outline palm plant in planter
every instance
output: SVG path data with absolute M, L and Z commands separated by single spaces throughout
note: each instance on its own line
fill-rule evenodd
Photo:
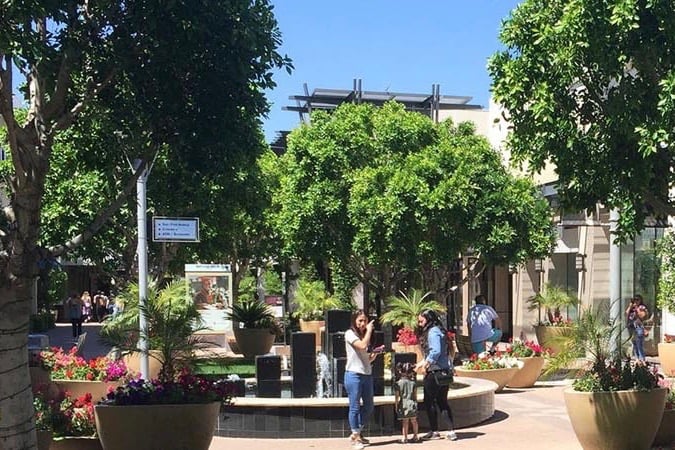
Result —
M 423 357 L 417 341 L 417 337 L 414 331 L 417 325 L 417 319 L 419 314 L 426 310 L 432 310 L 444 315 L 446 311 L 445 307 L 437 301 L 430 298 L 431 292 L 423 293 L 423 290 L 413 289 L 408 295 L 403 292 L 398 296 L 390 297 L 386 307 L 386 311 L 380 318 L 380 322 L 384 324 L 389 324 L 400 327 L 397 333 L 397 341 L 393 346 L 395 351 L 412 352 L 417 353 L 417 359 L 421 360 Z
M 234 323 L 233 329 L 236 341 L 240 351 L 247 358 L 251 358 L 257 355 L 269 353 L 275 338 L 281 331 L 279 324 L 271 308 L 266 304 L 254 299 L 241 299 L 230 307 L 226 314 L 226 318 Z
M 345 307 L 340 300 L 326 292 L 323 282 L 318 280 L 311 281 L 304 278 L 300 278 L 295 293 L 294 302 L 296 306 L 294 313 L 300 320 L 300 329 L 304 332 L 311 332 L 315 333 L 317 346 L 321 346 L 321 328 L 325 324 L 324 320 L 326 311 L 332 309 L 339 309 Z
M 538 342 L 540 345 L 549 349 L 551 353 L 557 353 L 559 350 L 554 343 L 555 336 L 568 334 L 572 322 L 567 314 L 568 308 L 578 306 L 578 299 L 572 295 L 567 290 L 551 284 L 546 284 L 542 290 L 533 297 L 528 300 L 528 311 L 538 311 L 539 315 L 538 322 L 534 327 Z M 541 317 L 543 312 L 544 318 Z
M 610 449 L 622 450 L 650 448 L 663 414 L 667 390 L 659 386 L 656 370 L 646 364 L 632 362 L 622 355 L 619 325 L 607 319 L 607 314 L 598 309 L 594 310 L 584 310 L 579 319 L 573 324 L 571 334 L 556 339 L 563 344 L 564 350 L 552 357 L 547 371 L 557 370 L 561 367 L 569 367 L 571 361 L 582 355 L 587 355 L 588 367 L 564 393 L 567 410 L 576 435 L 584 449 Z
M 176 281 L 161 289 L 148 289 L 149 294 L 144 306 L 125 307 L 125 315 L 132 308 L 144 316 L 149 331 L 145 337 L 154 351 L 151 356 L 160 362 L 159 378 L 151 380 L 133 380 L 108 392 L 106 399 L 95 407 L 96 424 L 100 440 L 106 450 L 121 450 L 131 448 L 187 448 L 199 450 L 207 450 L 210 445 L 217 421 L 221 403 L 229 401 L 234 388 L 232 384 L 223 380 L 212 381 L 193 375 L 191 371 L 195 358 L 195 351 L 208 344 L 193 333 L 202 330 L 198 312 L 188 293 L 187 283 Z M 107 325 L 102 335 L 105 341 L 116 346 L 121 352 L 136 351 L 137 340 L 141 333 L 137 322 L 130 317 L 124 317 Z

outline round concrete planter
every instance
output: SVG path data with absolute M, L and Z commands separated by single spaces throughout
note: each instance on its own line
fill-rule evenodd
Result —
M 325 325 L 325 321 L 321 320 L 306 320 L 300 319 L 300 330 L 303 332 L 311 332 L 315 334 L 315 343 L 316 347 L 321 347 L 321 330 Z
M 675 377 L 675 343 L 665 343 L 663 342 L 658 344 L 658 353 L 661 369 L 666 377 Z
M 570 387 L 563 392 L 568 415 L 577 438 L 584 450 L 646 450 L 650 448 L 655 436 L 663 415 L 667 390 L 666 388 L 659 388 L 648 391 L 583 392 L 577 392 Z
M 213 437 L 220 409 L 220 402 L 203 404 L 151 405 L 116 406 L 104 405 L 95 405 L 95 413 L 97 430 L 104 450 L 124 450 L 133 449 L 156 450 L 208 450 Z
M 670 448 L 675 441 L 675 409 L 668 409 L 664 411 L 658 430 L 652 444 L 653 447 L 659 447 Z
M 241 352 L 245 358 L 253 358 L 257 355 L 263 355 L 269 353 L 274 342 L 275 335 L 271 333 L 269 329 L 238 328 L 234 328 L 234 333 L 237 344 Z
M 100 441 L 97 437 L 63 437 L 51 441 L 50 450 L 102 450 L 103 448 Z
M 537 340 L 539 345 L 549 350 L 550 355 L 554 355 L 558 353 L 562 350 L 562 346 L 559 342 L 555 342 L 557 337 L 571 334 L 573 328 L 569 327 L 539 325 L 534 327 Z
M 507 384 L 508 387 L 513 388 L 528 388 L 533 386 L 541 374 L 545 361 L 544 357 L 539 356 L 537 357 L 520 357 L 517 359 L 523 363 L 523 365 L 516 373 Z
M 481 370 L 471 370 L 460 367 L 456 367 L 455 370 L 457 376 L 461 377 L 486 379 L 494 382 L 498 386 L 495 392 L 500 392 L 520 369 L 518 367 Z
M 150 350 L 148 357 L 148 379 L 154 379 L 158 378 L 161 367 L 161 363 L 157 357 L 151 356 L 154 354 L 159 356 L 160 352 L 156 350 Z M 133 352 L 135 353 L 128 354 L 123 357 L 123 360 L 128 369 L 132 372 L 140 374 L 140 360 L 141 352 Z

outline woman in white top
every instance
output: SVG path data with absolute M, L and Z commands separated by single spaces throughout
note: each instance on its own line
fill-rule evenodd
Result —
M 376 353 L 369 353 L 374 326 L 373 321 L 369 321 L 366 314 L 362 309 L 352 313 L 351 322 L 351 328 L 345 332 L 346 357 L 347 357 L 344 380 L 344 384 L 349 400 L 348 420 L 352 432 L 350 439 L 354 449 L 360 449 L 370 442 L 362 436 L 362 429 L 367 423 L 374 408 L 374 398 L 372 371 L 371 364 L 376 357 Z

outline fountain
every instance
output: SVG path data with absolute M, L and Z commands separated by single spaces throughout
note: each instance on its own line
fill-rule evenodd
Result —
M 291 348 L 291 376 L 277 378 L 276 370 L 280 371 L 282 358 L 278 356 L 274 363 L 275 373 L 266 377 L 274 379 L 273 384 L 282 383 L 281 394 L 264 398 L 247 396 L 236 397 L 230 405 L 222 407 L 215 434 L 222 437 L 294 438 L 348 437 L 351 432 L 347 419 L 348 401 L 343 390 L 341 381 L 344 375 L 344 339 L 327 325 L 329 336 L 324 341 L 323 352 L 316 353 L 313 336 L 301 336 L 309 333 L 298 333 L 298 339 L 293 338 Z M 448 398 L 458 428 L 474 425 L 490 418 L 494 413 L 494 395 L 497 385 L 490 381 L 457 377 L 451 387 Z M 391 435 L 400 431 L 394 412 L 394 397 L 391 391 L 390 379 L 384 372 L 383 358 L 378 356 L 379 366 L 374 368 L 375 400 L 375 410 L 366 431 L 368 435 Z M 422 413 L 418 417 L 422 430 L 427 427 L 426 414 Z M 395 360 L 402 358 L 416 358 L 415 354 L 395 353 Z M 418 401 L 422 410 L 422 393 L 420 388 Z M 307 345 L 311 344 L 311 350 L 303 347 L 303 342 Z M 383 344 L 375 341 L 375 345 Z

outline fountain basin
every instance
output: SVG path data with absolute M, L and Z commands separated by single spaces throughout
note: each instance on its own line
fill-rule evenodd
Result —
M 347 397 L 319 398 L 270 398 L 236 397 L 232 404 L 221 409 L 215 435 L 223 437 L 262 438 L 305 438 L 348 437 L 351 433 L 347 419 L 348 401 Z M 494 413 L 494 395 L 498 384 L 487 380 L 456 377 L 447 397 L 453 413 L 456 428 L 468 427 L 489 419 Z M 394 395 L 375 396 L 375 411 L 365 433 L 367 436 L 390 435 L 400 432 L 400 426 L 394 414 Z M 428 426 L 426 414 L 422 412 L 418 417 L 421 430 L 426 430 Z M 418 391 L 419 410 L 423 410 L 423 395 L 421 387 Z

